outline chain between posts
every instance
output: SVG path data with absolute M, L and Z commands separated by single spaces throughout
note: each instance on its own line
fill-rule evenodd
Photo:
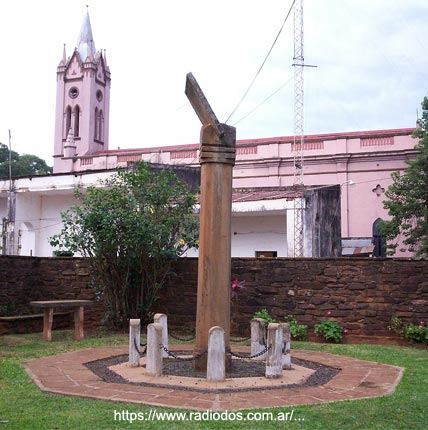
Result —
M 208 349 L 196 355 L 185 358 L 179 356 L 168 350 L 168 348 L 163 345 L 159 346 L 171 357 L 178 360 L 185 361 L 191 361 L 199 358 L 208 353 Z M 231 355 L 237 358 L 246 359 L 252 359 L 257 358 L 265 354 L 271 349 L 271 345 L 265 347 L 265 349 L 255 354 L 251 355 L 246 355 L 235 353 L 229 349 L 226 350 L 226 353 Z M 144 355 L 147 350 L 147 344 L 142 345 L 140 346 L 145 346 L 145 350 L 141 353 L 134 338 L 134 345 L 137 351 L 140 355 Z M 288 351 L 283 351 L 283 353 Z
M 140 352 L 140 351 L 135 338 L 134 339 L 134 346 L 136 350 L 140 355 L 140 356 L 144 356 L 142 355 L 146 354 L 147 348 L 147 343 L 145 344 L 141 344 L 139 345 L 145 347 L 144 351 L 142 352 Z
M 168 348 L 163 345 L 160 345 L 163 350 L 170 356 L 177 360 L 186 361 L 191 361 L 199 358 L 206 354 L 207 354 L 208 350 L 206 350 L 196 355 L 185 358 L 179 356 L 168 350 Z M 230 349 L 226 350 L 226 353 L 231 355 L 237 358 L 246 359 L 253 359 L 261 356 L 268 352 L 271 348 L 271 344 L 270 346 L 266 346 L 265 349 L 255 354 L 251 355 L 244 355 L 232 352 Z
M 237 358 L 246 359 L 253 359 L 261 356 L 268 352 L 271 348 L 271 345 L 267 346 L 266 345 L 265 349 L 255 354 L 251 355 L 244 355 L 232 352 L 229 348 L 226 352 L 231 355 Z
M 181 337 L 171 333 L 170 331 L 169 336 L 172 337 L 174 339 L 185 342 L 191 341 L 195 339 L 195 336 L 193 336 L 186 338 Z M 251 339 L 251 336 L 247 337 L 239 338 L 230 338 L 230 341 L 233 342 L 237 343 L 247 341 Z
M 188 338 L 182 338 L 178 336 L 174 335 L 171 333 L 169 333 L 169 337 L 170 336 L 174 339 L 181 341 L 188 342 L 186 341 L 191 341 L 195 339 L 195 336 L 192 336 Z
M 207 354 L 208 350 L 203 351 L 200 353 L 196 355 L 185 358 L 179 356 L 168 350 L 168 348 L 163 345 L 161 345 L 161 348 L 170 356 L 177 360 L 184 361 L 191 361 L 199 358 L 206 354 Z
M 250 340 L 251 338 L 251 336 L 243 338 L 234 338 L 230 337 L 230 341 L 236 343 L 237 343 Z

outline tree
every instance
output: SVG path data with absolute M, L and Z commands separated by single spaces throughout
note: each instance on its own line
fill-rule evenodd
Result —
M 152 170 L 148 163 L 136 163 L 134 171 L 121 170 L 108 179 L 100 182 L 100 186 L 90 187 L 86 190 L 76 189 L 75 193 L 78 203 L 62 213 L 63 228 L 60 233 L 50 238 L 50 243 L 61 251 L 77 252 L 90 258 L 93 271 L 93 284 L 97 296 L 104 301 L 107 311 L 106 319 L 115 326 L 126 326 L 129 322 L 129 318 L 140 318 L 147 322 L 151 317 L 151 309 L 171 272 L 172 262 L 189 248 L 197 246 L 198 220 L 194 213 L 196 197 L 176 175 L 172 170 Z
M 380 227 L 381 233 L 387 241 L 396 241 L 400 236 L 404 238 L 403 243 L 408 250 L 414 253 L 416 257 L 428 257 L 428 97 L 425 97 L 422 103 L 422 119 L 418 120 L 418 126 L 412 136 L 420 141 L 414 146 L 418 153 L 415 160 L 406 162 L 409 166 L 401 175 L 399 171 L 392 173 L 393 184 L 389 186 L 385 194 L 388 199 L 384 201 L 384 207 L 392 218 L 390 221 L 383 221 Z M 393 254 L 397 247 L 397 243 L 388 243 L 389 254 Z
M 12 177 L 39 175 L 48 174 L 52 173 L 52 168 L 47 165 L 45 161 L 34 155 L 25 154 L 21 155 L 14 151 L 9 152 L 9 148 L 5 145 L 0 143 L 0 178 L 9 178 L 9 154 L 10 152 L 11 163 L 11 169 Z

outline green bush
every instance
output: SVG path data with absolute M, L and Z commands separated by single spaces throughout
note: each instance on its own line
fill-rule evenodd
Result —
M 179 178 L 171 168 L 156 170 L 149 163 L 139 162 L 134 165 L 132 170 L 121 169 L 95 186 L 75 189 L 75 196 L 77 203 L 61 214 L 63 225 L 62 230 L 50 238 L 50 244 L 58 250 L 77 253 L 90 259 L 92 280 L 91 284 L 94 288 L 96 297 L 104 302 L 106 308 L 105 319 L 114 327 L 127 327 L 130 318 L 139 318 L 146 322 L 151 320 L 154 312 L 153 307 L 165 288 L 168 278 L 174 275 L 173 262 L 189 249 L 198 247 L 199 220 L 194 211 L 197 198 Z
M 287 315 L 284 317 L 284 321 L 290 325 L 290 329 L 291 337 L 295 340 L 302 340 L 302 341 L 307 339 L 307 332 L 308 326 L 303 324 L 298 324 L 296 318 L 292 315 Z
M 314 325 L 314 329 L 315 333 L 324 337 L 328 342 L 341 343 L 343 339 L 343 334 L 347 334 L 347 330 L 342 327 L 339 323 L 329 320 L 325 320 L 321 322 Z M 330 316 L 330 311 L 326 314 Z
M 388 327 L 388 329 L 394 332 L 400 336 L 400 337 L 404 337 L 404 325 L 400 318 L 396 317 L 392 317 L 390 323 Z
M 270 323 L 276 323 L 277 321 L 272 317 L 270 315 L 267 309 L 263 309 L 254 313 L 253 318 L 260 318 L 264 320 L 267 326 Z
M 401 337 L 404 338 L 411 343 L 428 343 L 428 327 L 426 326 L 424 321 L 420 321 L 419 325 L 411 324 L 404 324 L 399 317 L 392 317 L 390 324 L 388 327 L 389 330 L 393 331 Z
M 411 343 L 428 343 L 428 327 L 425 326 L 423 322 L 419 322 L 421 323 L 419 325 L 411 324 L 406 325 L 404 329 L 404 337 Z

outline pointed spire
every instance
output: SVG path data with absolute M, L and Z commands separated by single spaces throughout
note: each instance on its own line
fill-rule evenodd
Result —
M 86 14 L 83 21 L 80 32 L 78 40 L 76 49 L 77 49 L 80 55 L 82 62 L 86 62 L 85 61 L 87 57 L 93 58 L 96 52 L 95 45 L 93 38 L 88 9 L 88 5 L 87 7 Z
M 62 60 L 65 65 L 66 63 L 66 59 L 67 61 L 66 54 L 66 45 L 64 42 L 63 51 L 63 56 Z

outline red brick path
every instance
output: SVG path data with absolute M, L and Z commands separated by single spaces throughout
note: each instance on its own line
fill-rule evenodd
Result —
M 128 347 L 109 346 L 85 349 L 69 353 L 32 360 L 26 363 L 26 370 L 36 383 L 42 390 L 59 394 L 101 399 L 105 400 L 138 403 L 155 406 L 205 410 L 235 410 L 253 408 L 281 407 L 383 396 L 392 394 L 399 382 L 404 370 L 399 367 L 354 359 L 322 352 L 302 350 L 293 350 L 292 355 L 297 358 L 307 360 L 342 369 L 337 375 L 324 385 L 313 387 L 286 388 L 254 391 L 242 391 L 230 393 L 205 393 L 168 388 L 140 386 L 105 382 L 83 365 L 87 362 L 127 353 Z M 183 345 L 175 345 L 175 349 L 183 350 Z

